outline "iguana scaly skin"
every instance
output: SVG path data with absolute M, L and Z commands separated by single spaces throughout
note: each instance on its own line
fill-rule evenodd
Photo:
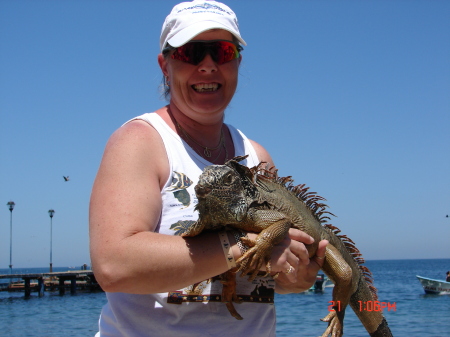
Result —
M 313 237 L 315 242 L 307 247 L 310 257 L 314 256 L 320 239 L 329 240 L 322 269 L 335 285 L 333 292 L 334 310 L 321 320 L 328 322 L 328 327 L 322 336 L 342 336 L 345 308 L 349 304 L 371 336 L 393 336 L 381 311 L 360 311 L 360 302 L 377 301 L 376 288 L 372 286 L 371 272 L 361 264 L 365 262 L 351 240 L 345 236 L 336 234 L 340 231 L 332 225 L 323 225 L 330 213 L 325 210 L 327 206 L 322 203 L 324 199 L 311 192 L 304 185 L 294 186 L 290 177 L 281 178 L 277 176 L 276 171 L 267 170 L 262 163 L 256 167 L 250 169 L 238 163 L 246 157 L 237 157 L 222 165 L 213 165 L 205 168 L 195 188 L 198 200 L 199 219 L 181 235 L 186 236 L 195 236 L 202 232 L 227 228 L 234 228 L 259 233 L 255 240 L 244 239 L 244 243 L 250 247 L 244 255 L 237 260 L 238 269 L 225 273 L 223 277 L 224 288 L 223 297 L 231 314 L 238 319 L 242 319 L 231 302 L 237 302 L 234 279 L 236 271 L 241 271 L 243 275 L 250 274 L 250 279 L 254 278 L 263 265 L 270 274 L 270 259 L 273 246 L 282 241 L 291 227 L 297 228 Z

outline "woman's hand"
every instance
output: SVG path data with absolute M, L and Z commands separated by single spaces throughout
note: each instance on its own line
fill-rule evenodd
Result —
M 272 256 L 272 262 L 275 259 L 278 266 L 285 266 L 280 273 L 273 273 L 276 280 L 276 292 L 281 293 L 301 292 L 310 288 L 315 283 L 318 271 L 322 268 L 324 262 L 325 252 L 328 241 L 324 240 L 320 241 L 317 248 L 316 253 L 312 258 L 309 258 L 309 254 L 306 248 L 305 244 L 310 244 L 314 243 L 313 238 L 299 230 L 291 228 L 289 233 L 280 245 L 277 245 L 277 249 L 274 249 L 274 253 Z M 281 246 L 285 246 L 285 250 L 280 253 Z
M 310 245 L 314 243 L 314 239 L 304 232 L 297 229 L 291 228 L 285 238 L 279 243 L 273 247 L 270 263 L 271 263 L 271 274 L 276 280 L 277 288 L 277 292 L 298 292 L 309 289 L 314 283 L 318 272 L 323 264 L 325 253 L 325 249 L 328 241 L 324 240 L 319 242 L 315 256 L 310 259 L 306 245 Z M 255 241 L 258 234 L 252 233 L 248 233 L 249 240 Z M 264 266 L 261 271 L 265 271 Z

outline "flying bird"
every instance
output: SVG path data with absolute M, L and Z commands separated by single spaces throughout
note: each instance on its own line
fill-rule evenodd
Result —
M 65 181 L 69 181 L 69 176 L 63 176 L 64 180 Z

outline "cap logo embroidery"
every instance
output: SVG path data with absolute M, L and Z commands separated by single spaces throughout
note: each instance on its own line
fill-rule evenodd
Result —
M 223 15 L 223 13 L 219 13 L 223 12 L 229 15 L 233 15 L 235 13 L 226 10 L 217 5 L 210 4 L 206 3 L 202 4 L 200 4 L 189 7 L 184 8 L 179 10 L 177 13 L 180 13 L 187 10 L 192 10 L 199 9 L 201 10 L 196 11 L 193 11 L 193 13 L 211 12 L 218 14 Z M 219 12 L 213 11 L 217 9 Z M 214 10 L 212 11 L 210 10 L 212 9 Z M 205 9 L 203 10 L 202 11 L 201 9 Z

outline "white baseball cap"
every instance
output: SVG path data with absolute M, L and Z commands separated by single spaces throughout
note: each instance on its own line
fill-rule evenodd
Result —
M 161 52 L 168 44 L 173 47 L 178 47 L 183 45 L 200 33 L 213 29 L 221 29 L 226 30 L 233 34 L 243 46 L 247 44 L 242 38 L 239 31 L 237 18 L 235 14 L 229 7 L 222 3 L 216 1 L 206 0 L 195 0 L 190 2 L 183 2 L 175 6 L 165 20 L 162 29 L 160 39 L 160 46 Z

